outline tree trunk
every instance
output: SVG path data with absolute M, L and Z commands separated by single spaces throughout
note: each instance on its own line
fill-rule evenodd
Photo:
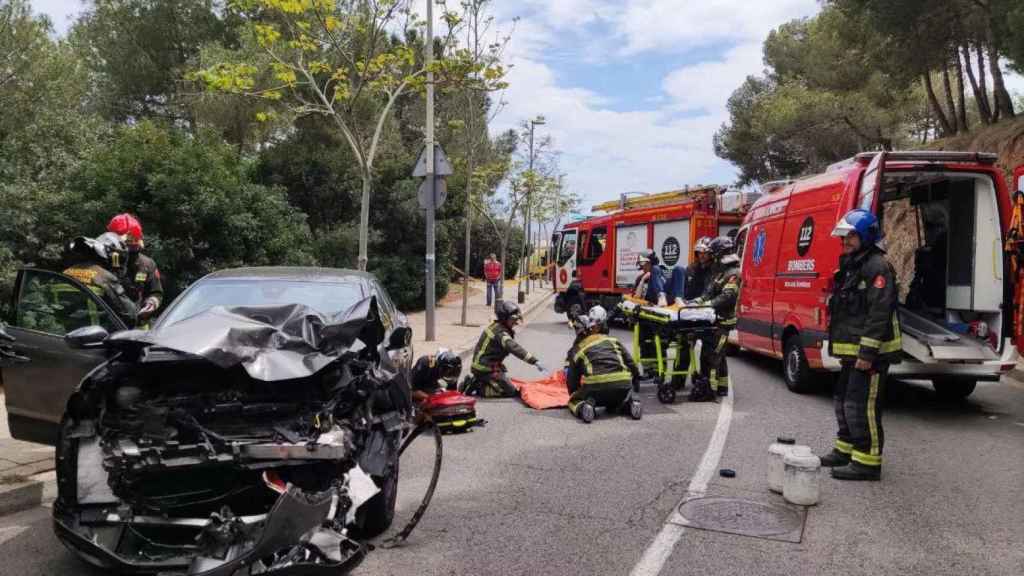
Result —
M 362 193 L 360 213 L 359 244 L 358 269 L 361 271 L 366 271 L 368 262 L 368 237 L 369 215 L 369 206 L 372 182 L 372 175 L 368 169 L 364 169 L 361 174 L 362 178 Z
M 992 75 L 995 107 L 1000 117 L 1013 118 L 1015 114 L 1012 101 L 1006 88 L 1002 72 L 999 63 L 999 53 L 994 41 L 994 35 L 990 21 L 986 26 L 987 46 L 990 71 Z
M 958 133 L 960 128 L 957 118 L 957 110 L 954 99 L 949 71 L 949 66 L 947 62 L 942 69 L 942 77 L 947 109 L 950 114 L 949 118 L 953 129 L 952 134 Z
M 978 82 L 974 73 L 969 48 L 966 44 L 960 48 L 963 58 L 963 65 L 973 93 L 979 114 L 979 117 L 983 124 L 991 124 L 991 113 L 988 107 L 988 103 L 987 96 L 979 86 Z
M 954 130 L 944 112 L 936 96 L 929 72 L 923 73 L 923 78 L 928 98 L 933 112 L 941 125 L 943 132 L 943 136 L 953 134 Z
M 976 45 L 978 69 L 979 69 L 979 80 L 980 102 L 982 102 L 987 113 L 989 123 L 994 123 L 997 119 L 996 112 L 993 108 L 992 102 L 989 100 L 987 84 L 987 73 L 985 63 L 984 50 L 981 45 Z
M 952 50 L 952 57 L 955 67 L 957 82 L 957 106 L 959 129 L 964 132 L 969 132 L 969 127 L 966 108 L 966 90 L 963 67 L 958 51 L 955 46 Z

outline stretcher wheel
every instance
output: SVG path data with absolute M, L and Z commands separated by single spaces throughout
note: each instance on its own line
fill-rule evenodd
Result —
M 664 404 L 671 404 L 675 402 L 677 393 L 671 382 L 660 383 L 658 387 L 657 395 L 660 402 Z

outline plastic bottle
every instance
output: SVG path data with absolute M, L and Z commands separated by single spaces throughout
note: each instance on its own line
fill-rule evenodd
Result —
M 808 506 L 817 504 L 820 497 L 820 459 L 814 455 L 808 446 L 794 446 L 784 457 L 784 471 L 783 494 L 785 500 L 793 504 Z
M 769 448 L 769 455 L 768 472 L 767 476 L 769 489 L 774 492 L 782 494 L 783 490 L 784 470 L 784 464 L 783 460 L 784 456 L 795 444 L 795 439 L 790 437 L 778 437 L 775 443 L 771 444 Z

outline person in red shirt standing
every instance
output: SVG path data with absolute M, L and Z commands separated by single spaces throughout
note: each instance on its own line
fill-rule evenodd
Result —
M 487 284 L 487 292 L 486 297 L 488 307 L 503 299 L 503 270 L 501 262 L 497 260 L 495 254 L 491 253 L 485 260 L 484 265 L 484 273 Z

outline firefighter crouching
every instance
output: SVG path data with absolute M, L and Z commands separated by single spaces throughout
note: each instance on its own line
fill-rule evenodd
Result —
M 500 301 L 496 307 L 496 320 L 483 331 L 474 350 L 470 374 L 464 382 L 462 391 L 467 394 L 476 394 L 486 397 L 518 397 L 518 391 L 509 380 L 504 361 L 510 354 L 534 366 L 541 372 L 546 371 L 537 358 L 524 349 L 515 339 L 514 327 L 522 321 L 522 314 L 517 304 L 509 301 Z
M 731 238 L 722 236 L 712 240 L 708 246 L 713 260 L 710 279 L 703 295 L 697 302 L 702 305 L 713 307 L 717 318 L 713 335 L 702 339 L 701 360 L 701 378 L 696 381 L 690 399 L 694 401 L 703 401 L 712 400 L 714 395 L 728 396 L 729 382 L 726 349 L 729 334 L 736 326 L 736 308 L 739 290 L 739 259 L 734 253 L 735 244 Z
M 64 270 L 63 274 L 77 280 L 102 299 L 129 326 L 134 326 L 137 314 L 137 307 L 128 295 L 119 278 L 119 272 L 126 264 L 126 248 L 118 235 L 108 232 L 95 239 L 80 237 L 73 240 L 69 247 L 69 253 L 73 264 Z
M 866 210 L 856 209 L 846 214 L 832 232 L 832 236 L 842 238 L 843 248 L 839 269 L 834 276 L 834 287 L 829 303 L 829 353 L 841 361 L 840 379 L 834 389 L 834 406 L 839 429 L 833 451 L 821 458 L 822 465 L 832 467 L 832 477 L 845 480 L 880 480 L 884 437 L 881 419 L 887 372 L 890 364 L 898 360 L 901 349 L 900 327 L 897 314 L 898 292 L 894 271 L 877 243 L 880 239 L 879 225 L 875 216 Z
M 579 320 L 586 326 L 587 334 L 570 352 L 571 360 L 568 367 L 567 384 L 571 396 L 568 405 L 570 412 L 588 424 L 594 420 L 597 407 L 627 410 L 633 419 L 640 419 L 642 415 L 642 404 L 635 394 L 638 369 L 629 353 L 617 339 L 607 335 L 607 313 L 601 306 L 594 306 L 588 315 Z
M 450 350 L 442 349 L 437 354 L 423 356 L 418 359 L 411 370 L 411 383 L 412 395 L 414 402 L 421 403 L 431 395 L 439 392 L 443 389 L 452 390 L 456 388 L 462 369 L 462 360 Z

